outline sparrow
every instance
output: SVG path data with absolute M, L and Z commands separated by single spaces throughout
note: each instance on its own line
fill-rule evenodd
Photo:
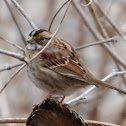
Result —
M 26 69 L 29 77 L 32 81 L 37 87 L 50 93 L 55 91 L 55 94 L 60 95 L 67 96 L 72 94 L 78 90 L 78 89 L 87 87 L 90 85 L 102 86 L 110 88 L 119 92 L 126 95 L 126 92 L 113 86 L 98 79 L 90 72 L 85 64 L 79 55 L 71 45 L 65 41 L 57 37 L 54 37 L 54 38 L 49 46 L 41 53 L 34 59 L 30 62 L 27 65 Z M 29 60 L 33 57 L 46 45 L 53 35 L 52 33 L 48 31 L 43 29 L 38 29 L 40 30 L 34 30 L 30 33 L 27 41 L 28 43 L 26 47 L 26 55 L 24 59 Z

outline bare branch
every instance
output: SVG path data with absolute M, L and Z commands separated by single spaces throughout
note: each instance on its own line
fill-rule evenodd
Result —
M 8 43 L 9 44 L 10 44 L 22 51 L 23 51 L 24 54 L 25 52 L 25 50 L 19 46 L 16 45 L 6 39 L 5 39 L 2 37 L 0 37 L 0 39 L 1 39 Z
M 52 24 L 55 18 L 60 11 L 70 0 L 67 1 L 61 6 L 53 17 L 49 26 L 49 27 L 48 31 L 52 30 L 51 29 Z
M 93 0 L 89 0 L 89 3 L 85 5 L 82 3 L 82 0 L 80 0 L 80 4 L 85 7 L 86 7 L 92 4 L 93 2 Z
M 28 119 L 24 118 L 4 118 L 2 119 L 1 117 L 0 122 L 0 124 L 13 123 L 26 123 L 26 120 Z M 107 123 L 106 122 L 102 122 L 89 120 L 84 120 L 84 122 L 88 124 L 94 126 L 92 125 L 106 126 L 119 126 L 119 125 Z
M 27 20 L 33 29 L 37 29 L 36 25 L 35 25 L 28 15 L 23 9 L 16 1 L 17 0 L 11 0 L 12 2 L 22 14 Z
M 78 47 L 74 49 L 78 50 L 86 48 L 92 46 L 101 44 L 111 42 L 117 42 L 117 38 L 115 37 L 110 38 L 105 40 L 89 43 L 91 44 L 86 44 Z
M 7 86 L 12 79 L 26 66 L 26 63 L 24 63 L 19 69 L 14 72 L 6 83 L 0 91 L 0 95 L 3 91 Z
M 73 1 L 72 0 L 72 4 L 75 8 L 81 17 L 83 21 L 83 22 L 87 27 L 88 29 L 92 34 L 96 40 L 103 40 L 103 37 L 99 34 L 97 32 L 93 27 L 91 24 L 89 24 L 88 20 L 84 17 L 86 17 L 86 15 L 82 9 Z M 121 59 L 120 56 L 119 56 L 112 51 L 107 45 L 103 45 L 103 46 L 112 57 L 118 62 L 126 69 L 126 65 L 124 61 L 124 60 Z
M 125 36 L 123 34 L 119 29 L 118 27 L 117 29 L 117 24 L 116 26 L 113 22 L 108 16 L 102 9 L 96 2 L 94 2 L 96 6 L 101 12 L 105 17 L 107 20 L 118 34 L 125 40 L 126 40 Z
M 24 59 L 24 55 L 15 53 L 1 49 L 0 48 L 0 53 L 13 57 L 22 61 L 26 61 Z
M 66 103 L 66 104 L 70 104 L 69 105 L 73 103 L 87 98 L 85 97 L 92 91 L 97 87 L 95 85 L 93 86 L 85 92 L 79 96 L 74 99 L 71 100 Z M 126 71 L 122 71 L 120 72 L 114 72 L 110 74 L 101 80 L 101 81 L 105 81 L 115 76 L 117 76 L 121 75 L 126 74 Z
M 103 122 L 91 120 L 83 120 L 88 124 L 90 125 L 88 126 L 121 126 L 119 125 L 114 124 Z
M 4 66 L 1 70 L 0 68 L 0 72 L 13 69 L 14 68 L 22 65 L 24 63 L 18 63 L 20 64 L 12 65 L 8 65 Z
M 1 118 L 0 120 L 0 124 L 11 123 L 26 123 L 26 118 Z
M 24 36 L 21 30 L 15 17 L 12 11 L 12 8 L 10 6 L 8 1 L 6 0 L 4 0 L 7 7 L 14 22 L 17 27 L 18 30 L 20 34 L 22 40 L 24 44 L 25 45 L 26 45 L 26 41 Z

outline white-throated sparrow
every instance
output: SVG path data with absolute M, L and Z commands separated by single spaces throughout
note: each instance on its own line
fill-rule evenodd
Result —
M 91 74 L 78 54 L 73 48 L 71 48 L 73 47 L 63 40 L 59 38 L 55 37 L 49 46 L 43 52 L 27 65 L 27 69 L 28 75 L 35 85 L 40 88 L 46 91 L 51 92 L 55 92 L 55 94 L 63 95 L 65 96 L 70 95 L 78 89 L 83 88 L 89 85 L 99 85 L 107 87 L 118 91 L 126 95 L 126 92 L 108 84 L 97 79 Z M 33 30 L 29 35 L 28 44 L 26 48 L 27 52 L 26 55 L 26 59 L 30 59 L 36 54 L 45 46 L 52 36 L 53 34 L 45 30 L 41 29 L 39 30 Z

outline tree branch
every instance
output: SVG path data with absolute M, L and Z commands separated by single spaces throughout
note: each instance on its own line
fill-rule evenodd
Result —
M 10 6 L 8 1 L 6 0 L 4 0 L 7 7 L 14 22 L 20 34 L 20 36 L 24 44 L 25 45 L 26 45 L 26 41 L 24 36 L 22 32 L 20 27 L 19 26 L 17 21 L 14 15 L 11 7 Z
M 19 69 L 14 72 L 6 83 L 3 87 L 4 88 L 0 89 L 0 95 L 3 91 L 7 86 L 12 79 L 26 66 L 26 63 L 24 63 Z
M 74 99 L 71 100 L 66 103 L 67 104 L 69 105 L 74 103 L 75 102 L 85 99 L 86 99 L 86 96 L 97 87 L 95 85 L 93 86 L 85 92 L 79 96 Z M 126 71 L 121 71 L 123 72 L 114 72 L 110 74 L 106 77 L 101 80 L 101 81 L 105 81 L 115 76 L 117 76 L 121 75 L 126 74 Z
M 22 14 L 26 19 L 29 23 L 33 29 L 37 29 L 36 25 L 35 25 L 28 15 L 23 9 L 16 1 L 17 0 L 11 0 L 12 2 L 16 7 Z
M 94 42 L 80 46 L 75 48 L 77 50 L 83 49 L 88 47 L 101 44 L 111 42 L 117 42 L 117 38 L 115 37 L 110 38 L 105 40 Z
M 83 22 L 86 26 L 88 29 L 92 34 L 96 40 L 103 40 L 103 37 L 99 34 L 97 32 L 93 27 L 90 23 L 89 25 L 89 21 L 86 19 L 86 15 L 82 9 L 73 1 L 72 0 L 72 4 L 77 11 L 80 16 L 81 17 Z M 124 61 L 124 60 L 121 59 L 120 56 L 116 55 L 118 54 L 113 53 L 113 52 L 107 45 L 103 45 L 103 46 L 112 57 L 118 62 L 126 69 L 126 65 Z
M 1 49 L 0 48 L 0 53 L 13 57 L 22 61 L 26 61 L 24 59 L 24 55 L 15 53 Z
M 0 118 L 0 124 L 13 123 L 26 123 L 26 118 Z
M 117 33 L 125 40 L 126 40 L 125 36 L 123 34 L 119 29 L 118 27 L 117 29 L 117 24 L 116 26 L 113 22 L 108 16 L 102 9 L 96 2 L 94 2 L 96 6 L 105 17 L 110 24 Z
M 24 118 L 1 118 L 0 120 L 0 124 L 14 123 L 26 123 L 26 120 L 28 119 Z M 107 123 L 106 122 L 102 122 L 90 120 L 84 120 L 85 122 L 86 123 L 93 126 L 93 125 L 106 126 L 119 126 L 119 125 Z
M 13 68 L 23 65 L 23 63 L 18 63 L 20 64 L 12 65 L 8 65 L 4 66 L 1 70 L 0 68 L 0 72 L 13 69 Z
M 25 53 L 25 50 L 19 46 L 14 44 L 6 39 L 5 39 L 2 37 L 0 37 L 0 39 L 1 39 L 7 43 L 10 44 L 20 50 L 24 53 Z
M 57 11 L 53 17 L 49 26 L 48 31 L 50 31 L 52 26 L 52 24 L 57 15 L 60 11 L 70 0 L 67 0 Z

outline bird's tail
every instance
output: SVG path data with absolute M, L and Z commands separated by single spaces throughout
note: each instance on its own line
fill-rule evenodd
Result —
M 95 85 L 99 85 L 110 88 L 111 89 L 115 90 L 125 95 L 126 95 L 126 92 L 122 90 L 111 85 L 105 82 L 103 82 L 99 80 L 98 81 L 97 79 L 93 81 L 97 84 Z

